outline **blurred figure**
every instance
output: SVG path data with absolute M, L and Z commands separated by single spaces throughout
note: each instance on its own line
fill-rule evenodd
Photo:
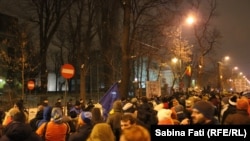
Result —
M 113 113 L 110 113 L 107 118 L 107 121 L 106 122 L 110 125 L 115 136 L 117 141 L 119 141 L 119 138 L 121 130 L 120 121 L 123 114 L 122 109 L 122 102 L 120 100 L 116 100 L 116 102 L 115 100 L 112 107 Z
M 136 124 L 136 119 L 132 113 L 127 113 L 123 115 L 122 115 L 120 123 L 121 129 L 122 130 L 129 128 L 134 125 Z
M 75 133 L 71 134 L 68 140 L 69 141 L 86 141 L 91 132 L 93 127 L 92 124 L 91 120 L 92 118 L 92 113 L 90 112 L 81 112 L 78 119 L 78 129 Z
M 191 124 L 200 125 L 218 125 L 219 123 L 218 119 L 216 119 L 214 113 L 215 113 L 215 109 L 214 105 L 210 102 L 202 100 L 195 102 L 192 108 L 191 120 L 187 118 L 182 121 L 181 122 L 182 125 L 189 125 L 191 122 Z M 192 120 L 192 122 L 189 121 Z
M 51 117 L 52 108 L 49 104 L 49 102 L 47 98 L 45 99 L 44 99 L 42 104 L 43 106 L 43 119 L 38 122 L 37 127 L 37 128 L 44 123 L 50 121 Z
M 157 111 L 153 109 L 153 108 L 152 104 L 148 101 L 147 97 L 143 96 L 145 97 L 141 97 L 141 101 L 142 103 L 138 106 L 137 111 L 137 116 L 136 116 L 138 123 L 138 125 L 140 125 L 144 127 L 150 131 L 151 129 L 151 125 L 157 125 L 158 123 L 157 115 Z
M 61 98 L 58 98 L 56 104 L 55 102 L 55 107 L 59 107 L 59 108 L 63 109 L 62 102 Z
M 0 139 L 0 141 L 42 141 L 42 137 L 41 139 L 36 133 L 31 130 L 33 129 L 29 126 L 30 125 L 25 123 L 26 121 L 26 117 L 24 113 L 19 111 L 18 109 L 14 108 L 12 108 L 11 111 L 12 114 L 11 119 L 12 123 L 11 121 L 6 127 L 3 133 L 3 135 Z
M 92 124 L 94 125 L 98 123 L 103 123 L 104 121 L 104 117 L 102 115 L 101 109 L 97 107 L 95 107 L 91 110 L 92 116 Z
M 35 131 L 37 130 L 39 121 L 43 119 L 43 107 L 42 103 L 38 103 L 40 104 L 37 104 L 37 110 L 36 114 L 34 118 L 30 120 L 29 124 L 30 124 L 34 132 Z
M 70 110 L 70 115 L 73 116 L 71 115 L 76 115 L 77 116 L 83 111 L 81 107 L 81 104 L 79 100 L 76 100 L 75 104 Z M 75 118 L 74 116 L 72 117 Z
M 46 141 L 67 141 L 69 133 L 70 133 L 70 129 L 69 125 L 62 120 L 63 114 L 62 109 L 57 107 L 55 107 L 52 109 L 51 116 L 51 120 L 47 122 L 43 123 L 42 124 L 36 131 L 36 133 Z
M 222 118 L 224 114 L 224 113 L 228 108 L 229 104 L 228 100 L 229 102 L 229 97 L 228 96 L 224 96 L 221 101 L 221 105 L 220 114 L 220 124 L 222 122 Z
M 145 128 L 139 125 L 134 125 L 129 128 L 123 130 L 119 141 L 150 141 L 151 139 L 149 131 Z
M 229 98 L 228 102 L 228 106 L 226 110 L 224 112 L 221 119 L 220 123 L 223 125 L 225 120 L 228 115 L 236 113 L 236 102 L 238 98 L 238 95 L 235 94 L 230 97 Z
M 97 124 L 93 127 L 93 128 L 91 133 L 87 140 L 88 141 L 115 141 L 115 137 L 111 128 L 109 124 L 105 123 L 99 123 Z
M 2 124 L 4 126 L 5 126 L 11 122 L 12 121 L 12 117 L 15 113 L 16 112 L 18 111 L 24 114 L 25 116 L 25 123 L 28 123 L 29 121 L 28 116 L 28 112 L 24 106 L 23 101 L 24 100 L 20 100 L 16 102 L 13 106 L 14 107 L 10 109 L 5 116 L 3 121 Z M 16 109 L 18 110 L 13 110 Z
M 70 111 L 73 106 L 72 100 L 71 97 L 67 103 L 67 115 L 70 116 Z
M 13 121 L 13 117 L 16 113 L 20 112 L 20 110 L 16 108 L 12 107 L 14 108 L 12 108 L 7 112 L 3 121 L 2 126 L 5 127 L 10 123 Z
M 84 111 L 86 107 L 85 108 L 85 103 L 83 99 L 80 99 L 80 105 L 82 106 L 80 106 L 83 111 Z
M 174 122 L 172 118 L 171 119 L 172 111 L 173 110 L 167 109 L 162 109 L 158 111 L 157 114 L 158 121 L 158 125 L 174 125 Z
M 227 125 L 249 125 L 250 123 L 250 117 L 248 111 L 249 105 L 248 98 L 244 97 L 241 97 L 241 98 L 237 100 L 236 105 L 236 113 L 228 115 L 225 120 L 224 124 Z

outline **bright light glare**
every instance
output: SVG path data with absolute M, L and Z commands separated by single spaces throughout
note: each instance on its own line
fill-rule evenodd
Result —
M 175 63 L 179 60 L 177 58 L 173 58 L 172 61 L 174 63 Z
M 192 25 L 195 21 L 194 17 L 190 16 L 186 19 L 186 22 L 191 25 L 191 23 Z

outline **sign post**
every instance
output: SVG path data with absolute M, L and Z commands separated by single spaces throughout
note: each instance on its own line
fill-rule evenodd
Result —
M 64 64 L 61 68 L 61 74 L 66 80 L 65 87 L 65 91 L 64 102 L 66 107 L 67 103 L 66 105 L 67 100 L 66 100 L 67 98 L 68 83 L 68 79 L 72 78 L 74 76 L 75 72 L 75 71 L 74 67 L 70 64 Z M 66 109 L 65 111 L 66 108 L 64 108 L 64 115 L 66 112 L 65 113 Z

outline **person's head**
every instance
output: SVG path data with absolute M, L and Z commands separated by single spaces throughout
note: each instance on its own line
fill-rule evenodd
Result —
M 99 123 L 95 124 L 95 125 L 92 130 L 91 133 L 88 138 L 87 141 L 115 141 L 115 137 L 113 132 L 109 124 L 107 123 Z
M 88 111 L 85 111 L 81 112 L 78 119 L 78 123 L 81 125 L 85 123 L 86 124 L 90 124 L 91 122 L 92 117 L 92 113 Z
M 61 123 L 62 121 L 63 113 L 61 109 L 61 108 L 56 107 L 52 109 L 51 116 L 52 121 L 56 123 Z
M 104 120 L 103 118 L 101 109 L 97 107 L 95 107 L 91 110 L 92 116 L 92 123 L 95 124 L 101 122 L 105 121 Z
M 147 129 L 139 125 L 134 125 L 129 128 L 123 130 L 120 137 L 120 141 L 150 141 L 151 139 L 150 134 Z
M 122 103 L 120 100 L 116 100 L 116 102 L 115 100 L 112 106 L 112 107 L 115 113 L 116 112 L 121 112 L 122 110 L 122 106 L 123 108 Z
M 131 126 L 136 124 L 136 118 L 132 115 L 134 114 L 128 113 L 125 114 L 121 117 L 120 124 L 122 130 L 125 129 L 132 127 Z
M 244 97 L 239 98 L 236 103 L 236 108 L 239 110 L 243 110 L 248 111 L 249 107 L 249 103 L 248 98 L 243 96 Z
M 24 103 L 22 99 L 20 100 L 18 100 L 14 105 L 14 107 L 19 109 L 20 110 L 24 110 Z
M 192 109 L 192 113 L 191 116 L 193 124 L 206 124 L 212 121 L 214 117 L 215 109 L 215 107 L 210 102 L 201 100 L 202 101 L 199 101 L 195 102 L 195 103 Z
M 19 111 L 17 112 L 12 116 L 12 120 L 15 121 L 22 122 L 20 123 L 25 123 L 26 121 L 26 114 L 25 116 L 24 112 Z

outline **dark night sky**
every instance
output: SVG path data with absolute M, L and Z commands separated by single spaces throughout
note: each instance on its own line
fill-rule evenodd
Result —
M 222 50 L 221 48 L 220 54 L 221 58 L 226 55 L 230 56 L 231 59 L 229 63 L 231 67 L 238 66 L 240 71 L 249 78 L 250 76 L 250 7 L 249 9 L 250 4 L 250 0 L 218 0 L 218 6 L 217 10 L 219 15 L 216 19 L 216 25 L 217 27 L 220 31 L 223 37 L 221 44 Z
M 218 16 L 215 20 L 215 25 L 221 33 L 223 37 L 222 41 L 221 42 L 221 47 L 219 57 L 223 58 L 223 57 L 227 55 L 231 57 L 230 64 L 231 67 L 237 66 L 239 67 L 239 71 L 241 71 L 250 78 L 250 23 L 250 0 L 217 0 L 218 4 L 217 3 Z M 8 2 L 11 0 L 0 0 L 0 11 L 7 8 L 8 10 L 8 7 L 1 7 L 1 2 Z

